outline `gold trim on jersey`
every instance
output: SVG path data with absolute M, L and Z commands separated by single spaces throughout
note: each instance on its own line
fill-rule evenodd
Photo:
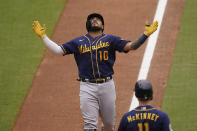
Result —
M 96 60 L 97 68 L 99 76 L 100 79 L 100 76 L 101 78 L 98 64 L 97 53 L 97 49 L 99 49 L 105 47 L 110 46 L 109 42 L 104 42 L 103 44 L 100 40 L 105 37 L 108 35 L 105 35 L 103 36 L 97 40 L 93 41 L 91 45 L 91 43 L 90 39 L 85 35 L 84 36 L 88 39 L 90 46 L 91 47 L 86 47 L 86 43 L 83 47 L 81 44 L 81 47 L 78 47 L 81 54 L 82 53 L 90 52 L 91 54 L 92 67 L 93 71 L 94 78 L 96 78 L 94 70 L 93 62 L 94 64 L 92 57 L 92 50 L 96 50 Z M 92 45 L 96 42 L 96 46 Z M 101 44 L 97 45 L 99 41 L 101 42 L 99 43 Z
M 91 46 L 91 42 L 89 38 L 88 37 L 84 35 L 88 40 L 90 45 L 89 52 L 90 50 L 91 55 L 92 67 L 93 71 L 93 75 L 96 80 L 96 77 L 94 71 L 93 61 L 92 56 Z
M 96 60 L 98 73 L 99 74 L 99 78 L 101 78 L 98 64 L 97 53 L 97 49 L 98 49 L 100 48 L 96 48 Z M 103 38 L 107 36 L 108 35 L 104 35 L 104 36 L 97 40 L 96 44 L 96 47 L 100 47 L 100 46 L 97 46 L 97 43 L 100 41 L 100 44 L 101 46 L 104 45 L 106 44 L 102 44 L 102 42 L 100 40 Z M 108 44 L 105 45 L 110 46 L 109 45 L 109 42 L 105 42 Z

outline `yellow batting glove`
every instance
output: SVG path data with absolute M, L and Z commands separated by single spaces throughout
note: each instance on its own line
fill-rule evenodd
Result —
M 34 21 L 32 27 L 33 25 L 33 29 L 36 35 L 37 35 L 41 38 L 43 37 L 41 36 L 46 36 L 45 30 L 46 30 L 45 24 L 44 23 L 43 28 L 38 21 Z
M 146 23 L 145 30 L 144 34 L 147 36 L 149 36 L 157 30 L 158 26 L 158 21 L 153 22 L 150 26 L 146 20 L 146 22 L 145 25 Z

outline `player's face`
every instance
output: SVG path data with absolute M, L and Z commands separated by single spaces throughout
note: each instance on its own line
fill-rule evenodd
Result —
M 99 18 L 95 17 L 90 20 L 93 28 L 94 27 L 95 27 L 103 29 L 103 27 L 102 22 Z

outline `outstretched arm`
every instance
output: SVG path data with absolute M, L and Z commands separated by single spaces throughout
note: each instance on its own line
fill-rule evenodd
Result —
M 144 34 L 142 36 L 136 40 L 132 42 L 127 43 L 124 48 L 125 51 L 134 50 L 138 49 L 146 40 L 151 34 L 157 30 L 158 25 L 158 21 L 153 22 L 150 26 L 148 23 L 146 23 L 145 30 Z
M 46 28 L 44 24 L 42 28 L 40 24 L 38 21 L 34 21 L 33 24 L 33 29 L 36 35 L 40 37 L 43 41 L 46 46 L 53 52 L 57 54 L 64 54 L 64 53 L 61 47 L 57 44 L 48 38 L 45 32 L 46 30 Z

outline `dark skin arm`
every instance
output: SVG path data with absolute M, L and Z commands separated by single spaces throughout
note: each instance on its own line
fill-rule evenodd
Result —
M 137 39 L 136 41 L 130 42 L 129 42 L 125 45 L 124 50 L 125 51 L 135 50 L 141 46 L 141 45 Z
M 135 50 L 138 49 L 142 44 L 143 46 L 143 44 L 150 35 L 157 30 L 158 25 L 158 21 L 153 22 L 150 26 L 148 23 L 146 23 L 145 30 L 144 34 L 140 37 L 138 37 L 140 38 L 132 42 L 129 42 L 125 45 L 124 50 L 125 51 Z

